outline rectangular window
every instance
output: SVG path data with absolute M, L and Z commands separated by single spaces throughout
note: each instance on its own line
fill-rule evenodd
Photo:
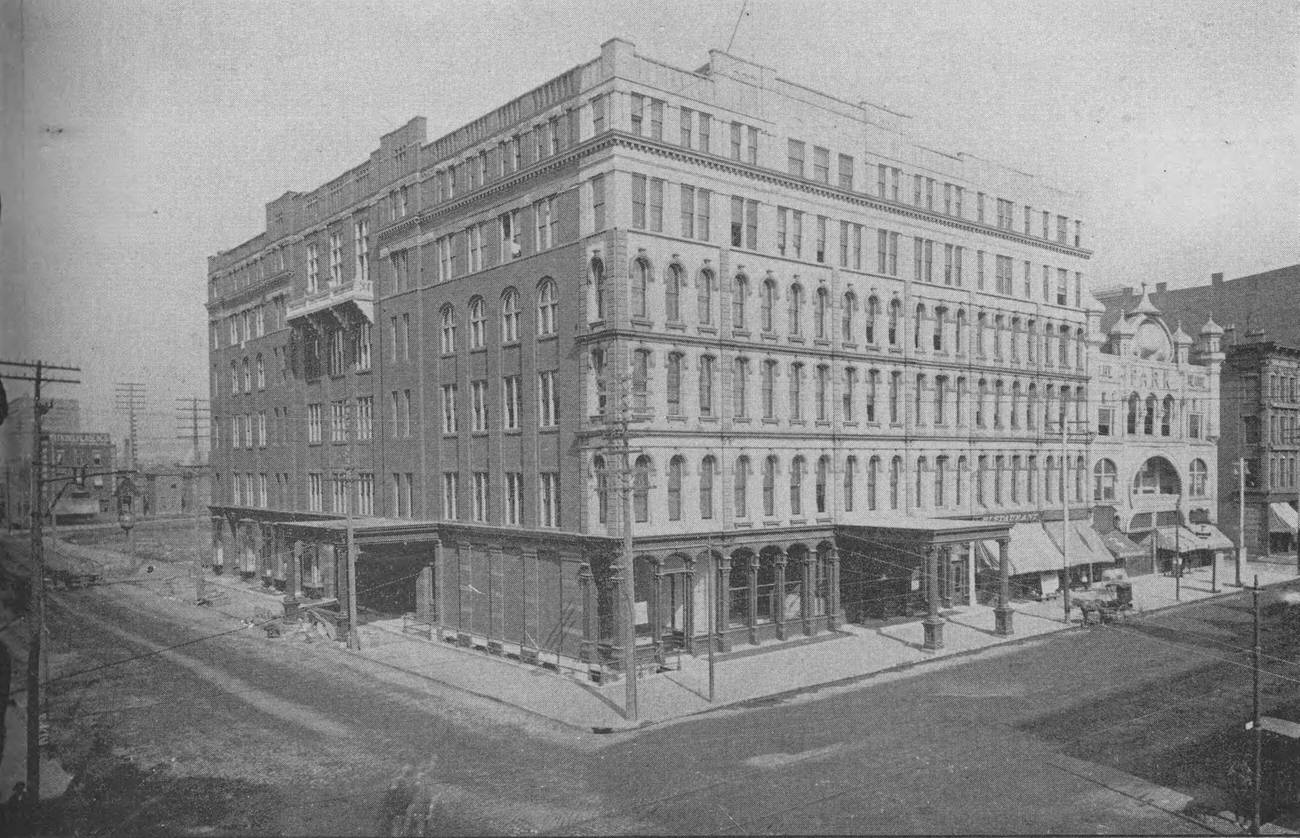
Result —
M 604 178 L 603 174 L 591 178 L 593 221 L 593 231 L 603 230 L 606 226 L 605 209 L 605 201 Z
M 354 223 L 355 279 L 359 282 L 369 282 L 369 247 L 368 220 L 362 219 Z
M 330 287 L 339 287 L 342 283 L 342 237 L 340 232 L 334 232 L 329 235 L 330 281 Z
M 471 383 L 471 393 L 473 420 L 473 431 L 479 432 L 488 430 L 487 380 L 478 380 Z
M 539 476 L 539 493 L 538 524 L 542 527 L 554 528 L 560 526 L 560 495 L 559 472 L 541 472 Z
M 743 247 L 744 218 L 744 199 L 733 196 L 731 200 L 731 247 Z
M 680 107 L 680 114 L 679 122 L 680 130 L 680 144 L 685 148 L 691 148 L 693 144 L 693 115 L 691 109 L 684 107 Z
M 681 353 L 670 353 L 667 360 L 666 379 L 666 394 L 667 412 L 669 416 L 681 416 L 681 375 L 682 357 Z
M 758 212 L 758 200 L 747 200 L 745 208 L 745 245 L 749 250 L 757 250 Z
M 535 226 L 535 251 L 542 251 L 551 248 L 554 242 L 554 226 L 557 220 L 554 213 L 554 197 L 549 197 L 533 203 Z
M 323 482 L 321 473 L 308 473 L 309 489 L 309 510 L 318 512 L 323 510 Z
M 605 94 L 601 94 L 591 99 L 591 110 L 593 135 L 598 135 L 606 129 L 606 112 L 608 96 Z
M 735 360 L 733 387 L 733 409 L 735 418 L 748 418 L 747 403 L 748 377 L 748 359 L 739 358 Z
M 498 216 L 501 237 L 499 262 L 506 262 L 520 257 L 522 253 L 521 238 L 522 238 L 517 210 L 512 210 Z
M 650 202 L 649 225 L 650 230 L 656 232 L 663 232 L 664 191 L 665 183 L 662 179 L 655 178 L 650 180 Z
M 538 373 L 538 418 L 540 427 L 553 427 L 558 425 L 558 394 L 556 388 L 556 371 L 544 371 Z
M 459 474 L 455 472 L 443 472 L 443 517 L 447 520 L 458 520 L 458 490 Z
M 842 154 L 838 154 L 838 186 L 843 189 L 848 190 L 853 190 L 854 158 L 848 155 Z
M 489 474 L 485 472 L 473 472 L 473 520 L 480 522 L 487 522 L 489 515 L 490 498 L 489 491 Z
M 816 239 L 816 248 L 815 255 L 817 263 L 824 263 L 826 259 L 827 228 L 828 220 L 825 216 L 817 216 Z
M 819 147 L 814 147 L 813 172 L 813 179 L 818 182 L 829 184 L 829 150 Z
M 308 294 L 317 292 L 319 285 L 319 262 L 317 245 L 313 243 L 307 245 L 306 251 L 307 257 L 307 290 Z M 237 342 L 232 329 L 232 344 Z
M 731 159 L 739 161 L 742 159 L 742 135 L 744 126 L 740 123 L 732 122 L 730 128 L 730 141 Z
M 504 516 L 506 525 L 522 525 L 523 497 L 523 474 L 519 472 L 506 472 L 506 487 Z
M 521 399 L 521 377 L 517 375 L 503 377 L 503 428 L 507 430 L 519 429 L 520 425 Z
M 645 229 L 647 225 L 647 203 L 648 181 L 647 177 L 643 175 L 632 175 L 632 216 L 631 225 L 633 229 Z
M 309 429 L 308 438 L 309 444 L 318 444 L 322 442 L 322 404 L 318 403 L 308 404 L 308 419 Z
M 699 125 L 698 136 L 699 140 L 698 145 L 699 150 L 706 153 L 710 153 L 710 141 L 711 119 L 710 114 L 700 112 L 698 115 Z
M 632 94 L 630 97 L 630 129 L 632 133 L 640 136 L 644 135 L 644 121 L 645 97 L 639 94 Z
M 681 236 L 685 238 L 694 238 L 694 222 L 695 218 L 694 199 L 694 188 L 683 184 L 680 188 L 680 212 Z
M 441 389 L 442 393 L 442 404 L 443 432 L 449 434 L 458 432 L 457 395 L 457 384 L 444 384 Z
M 710 207 L 711 199 L 711 191 L 704 189 L 698 189 L 696 197 L 696 228 L 698 240 L 708 242 L 710 238 L 711 211 Z
M 802 377 L 803 365 L 799 363 L 793 363 L 790 369 L 789 392 L 789 414 L 792 422 L 802 421 Z
M 752 165 L 757 165 L 759 132 L 757 128 L 752 126 L 746 126 L 747 130 L 747 140 L 746 161 Z

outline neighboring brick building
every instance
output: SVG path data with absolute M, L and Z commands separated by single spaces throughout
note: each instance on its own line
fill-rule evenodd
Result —
M 1169 567 L 1176 554 L 1195 564 L 1207 562 L 1214 553 L 1231 552 L 1233 545 L 1212 523 L 1218 518 L 1218 462 L 1220 375 L 1224 356 L 1220 345 L 1222 330 L 1210 319 L 1201 324 L 1196 342 L 1178 326 L 1173 327 L 1146 295 L 1131 310 L 1106 314 L 1114 322 L 1095 362 L 1091 388 L 1097 417 L 1093 472 L 1093 497 L 1098 513 L 1109 513 L 1115 528 L 1144 549 L 1125 560 L 1129 573 L 1141 573 Z
M 632 583 L 639 634 L 657 649 L 672 640 L 694 649 L 713 606 L 721 646 L 817 632 L 908 599 L 927 560 L 944 601 L 972 601 L 978 564 L 994 562 L 1013 521 L 1036 527 L 1060 512 L 1057 494 L 1070 491 L 1078 515 L 1087 516 L 1088 446 L 1073 441 L 1061 458 L 1056 433 L 1063 418 L 1089 416 L 1087 382 L 1101 309 L 1090 296 L 1077 197 L 976 157 L 938 153 L 906 141 L 902 116 L 869 104 L 851 104 L 777 78 L 772 70 L 717 52 L 697 71 L 667 67 L 612 39 L 596 58 L 431 143 L 422 117 L 383 137 L 368 161 L 309 193 L 288 193 L 267 205 L 266 232 L 209 260 L 215 559 L 301 596 L 343 596 L 345 475 L 353 469 L 360 601 L 381 610 L 417 612 L 464 642 L 567 662 L 610 659 L 624 583 Z M 613 566 L 623 528 L 616 422 L 626 410 L 629 423 L 635 578 L 623 581 Z M 1062 558 L 1010 544 L 1023 573 L 1059 571 Z M 706 603 L 704 575 L 712 564 L 718 597 Z
M 1300 349 L 1270 340 L 1258 340 L 1228 347 L 1224 370 L 1223 435 L 1220 445 L 1219 511 L 1224 527 L 1234 533 L 1243 523 L 1248 556 L 1295 551 L 1296 507 L 1300 484 L 1297 463 L 1300 447 Z M 1245 460 L 1244 488 L 1239 478 L 1239 461 Z M 1245 504 L 1238 504 L 1243 493 Z

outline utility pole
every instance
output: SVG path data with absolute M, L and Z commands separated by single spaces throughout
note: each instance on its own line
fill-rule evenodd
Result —
M 623 541 L 621 558 L 614 575 L 620 580 L 623 616 L 618 628 L 623 649 L 623 665 L 625 681 L 625 717 L 633 721 L 638 719 L 635 647 L 635 597 L 633 543 L 633 469 L 632 456 L 640 451 L 632 449 L 630 443 L 630 426 L 633 421 L 645 421 L 645 416 L 634 417 L 633 397 L 632 386 L 632 375 L 626 374 L 620 377 L 620 406 L 618 418 L 611 420 L 606 413 L 606 448 L 621 458 L 621 480 Z
M 353 515 L 352 510 L 354 485 L 356 480 L 352 454 L 352 403 L 346 403 L 344 408 L 345 414 L 345 481 L 344 504 L 346 520 L 346 540 L 345 544 L 348 594 L 348 617 L 349 627 L 347 645 L 350 650 L 360 651 L 357 600 L 357 585 L 355 539 Z
M 115 407 L 127 411 L 129 423 L 129 439 L 130 453 L 128 461 L 130 471 L 135 472 L 138 468 L 138 435 L 137 412 L 143 410 L 145 397 L 145 384 L 137 382 L 118 382 L 115 386 Z
M 24 371 L 31 370 L 33 375 L 0 372 L 0 378 L 34 382 L 34 417 L 32 443 L 32 462 L 30 474 L 31 532 L 31 554 L 32 568 L 30 580 L 29 641 L 27 665 L 27 728 L 26 783 L 28 795 L 34 804 L 40 797 L 40 718 L 41 696 L 41 649 L 44 630 L 44 582 L 45 576 L 42 523 L 43 513 L 42 417 L 53 405 L 41 400 L 42 383 L 61 383 L 80 384 L 80 379 L 47 377 L 46 369 L 80 373 L 80 368 L 46 364 L 40 360 L 33 363 L 0 361 L 0 366 L 17 367 Z
M 1260 835 L 1262 770 L 1262 734 L 1260 704 L 1260 658 L 1261 654 L 1259 588 L 1258 578 L 1256 574 L 1252 590 L 1253 612 L 1253 636 L 1252 659 L 1253 687 L 1253 713 L 1252 717 L 1254 737 L 1253 748 L 1254 754 L 1251 835 Z
M 207 428 L 201 428 L 201 423 L 209 423 L 209 400 L 195 397 L 177 399 L 178 419 L 183 423 L 178 429 L 178 439 L 190 439 L 192 448 L 192 461 L 197 467 L 204 462 L 202 455 L 201 442 L 203 437 L 207 432 Z
M 1061 406 L 1060 425 L 1061 460 L 1060 471 L 1061 476 L 1060 489 L 1063 516 L 1062 523 L 1062 551 L 1064 571 L 1062 597 L 1065 624 L 1070 624 L 1071 605 L 1070 588 L 1069 540 L 1068 536 L 1070 528 L 1068 490 L 1066 478 L 1068 466 L 1067 442 L 1091 444 L 1095 434 L 1087 431 L 1069 432 L 1069 422 L 1064 413 L 1066 406 L 1063 401 Z M 1086 422 L 1076 422 L 1079 426 L 1086 427 Z M 1076 473 L 1076 482 L 1081 478 Z

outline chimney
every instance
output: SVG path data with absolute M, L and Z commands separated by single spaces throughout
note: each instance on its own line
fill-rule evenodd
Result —
M 1155 287 L 1156 293 L 1162 293 L 1166 292 L 1168 284 L 1167 282 L 1158 282 Z
M 1224 276 L 1223 272 L 1214 272 L 1211 276 L 1211 286 L 1219 286 L 1223 284 Z

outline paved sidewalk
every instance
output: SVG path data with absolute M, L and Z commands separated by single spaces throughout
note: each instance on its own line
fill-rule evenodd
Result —
M 1080 611 L 1073 610 L 1071 624 L 1064 623 L 1062 602 L 1014 602 L 1014 636 L 997 636 L 993 608 L 979 605 L 944 610 L 944 647 L 936 651 L 924 651 L 921 619 L 874 628 L 852 625 L 806 640 L 772 644 L 759 655 L 748 645 L 715 657 L 713 702 L 708 701 L 708 656 L 682 655 L 669 663 L 681 668 L 638 678 L 638 723 L 628 722 L 623 712 L 626 685 L 621 681 L 598 685 L 575 674 L 565 674 L 402 632 L 401 619 L 368 621 L 360 627 L 361 656 L 581 730 L 624 730 L 648 723 L 660 723 L 724 707 L 845 687 L 870 677 L 897 677 L 916 666 L 1002 648 L 1080 626 Z M 1133 577 L 1134 606 L 1139 615 L 1237 591 L 1232 564 L 1221 563 L 1218 594 L 1212 592 L 1209 568 L 1188 571 L 1178 587 L 1172 577 L 1157 575 Z M 242 621 L 279 613 L 282 596 L 234 576 L 208 576 L 204 584 L 209 591 L 221 592 L 212 608 Z M 152 577 L 139 572 L 133 580 L 170 598 L 192 601 L 192 582 L 185 567 L 163 565 Z M 1241 578 L 1267 586 L 1297 579 L 1294 559 L 1249 562 Z M 126 558 L 102 547 L 59 544 L 61 551 L 109 561 Z
M 903 672 L 915 666 L 1022 642 L 1080 626 L 1077 608 L 1069 625 L 1064 622 L 1061 601 L 1049 602 L 1016 602 L 1013 637 L 996 636 L 993 608 L 986 606 L 968 606 L 945 611 L 944 648 L 935 652 L 923 650 L 923 627 L 919 619 L 875 629 L 848 624 L 835 634 L 784 644 L 753 655 L 754 647 L 743 647 L 729 654 L 715 656 L 715 701 L 708 701 L 708 657 L 681 655 L 680 669 L 638 679 L 638 706 L 640 723 L 658 723 L 723 707 L 794 693 L 810 693 L 884 674 Z M 579 728 L 619 730 L 637 726 L 625 719 L 622 710 L 626 686 L 621 682 L 600 685 L 508 660 L 401 633 L 401 620 L 371 622 L 362 627 L 363 654 L 402 669 L 531 711 L 556 721 Z M 1181 599 L 1176 598 L 1175 579 L 1158 575 L 1133 578 L 1135 608 L 1144 614 L 1215 596 L 1228 596 L 1240 590 L 1227 584 L 1235 575 L 1221 567 L 1220 592 L 1212 593 L 1209 568 L 1188 572 L 1181 581 Z M 1262 587 L 1296 579 L 1293 564 L 1249 563 L 1243 578 L 1251 582 L 1257 573 Z

